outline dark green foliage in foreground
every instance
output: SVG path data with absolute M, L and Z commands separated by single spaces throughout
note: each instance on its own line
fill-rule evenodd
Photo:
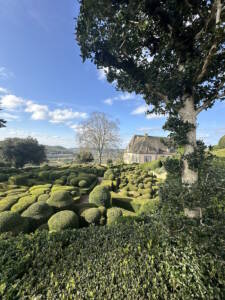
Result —
M 91 227 L 78 230 L 50 234 L 46 231 L 36 233 L 32 235 L 21 235 L 13 239 L 7 235 L 2 235 L 0 239 L 0 293 L 3 299 L 22 299 L 26 297 L 30 299 L 41 296 L 45 299 L 132 299 L 222 299 L 225 293 L 224 242 L 224 234 L 217 228 L 198 227 L 185 223 L 183 231 L 171 231 L 165 224 L 159 223 L 160 215 L 154 217 L 137 220 L 135 224 L 124 224 L 107 227 Z
M 25 164 L 29 163 L 33 164 L 38 165 L 46 160 L 46 157 L 45 148 L 43 145 L 39 145 L 37 140 L 30 137 L 29 137 L 25 139 L 15 138 L 9 138 L 2 142 L 1 147 L 1 154 L 4 160 L 8 162 L 13 166 L 17 168 L 22 168 Z

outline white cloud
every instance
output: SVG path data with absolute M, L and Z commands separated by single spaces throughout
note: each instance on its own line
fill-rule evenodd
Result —
M 114 99 L 112 98 L 108 98 L 104 100 L 104 103 L 108 105 L 112 105 L 114 101 Z
M 98 69 L 98 80 L 102 81 L 106 80 L 106 72 L 107 74 L 109 69 L 106 67 L 107 68 Z
M 12 111 L 16 109 L 19 109 L 25 105 L 25 100 L 21 98 L 14 95 L 6 95 L 1 98 L 1 106 L 2 108 L 7 110 Z
M 7 121 L 12 121 L 20 119 L 19 118 L 19 116 L 4 112 L 0 112 L 0 118 L 1 118 Z
M 167 116 L 159 114 L 151 113 L 152 114 L 147 114 L 146 117 L 148 119 L 157 119 L 164 118 Z
M 148 106 L 144 105 L 140 105 L 142 106 L 139 106 L 134 110 L 130 113 L 133 115 L 137 115 L 146 113 L 148 109 Z
M 135 94 L 133 93 L 124 93 L 122 94 L 121 94 L 118 96 L 110 98 L 105 99 L 103 102 L 104 103 L 108 105 L 112 105 L 115 101 L 127 101 L 131 100 L 135 98 Z
M 76 132 L 76 133 L 79 132 L 80 132 L 81 128 L 82 127 L 78 124 L 72 124 L 74 125 L 70 125 L 70 128 Z
M 0 87 L 0 94 L 8 94 L 8 90 L 2 87 Z
M 13 73 L 8 70 L 4 67 L 0 67 L 0 78 L 4 79 L 8 79 L 13 76 Z
M 49 113 L 50 118 L 50 122 L 55 123 L 63 123 L 63 122 L 79 118 L 86 118 L 87 116 L 87 114 L 83 112 L 78 112 L 74 111 L 71 109 L 57 109 Z
M 120 95 L 120 100 L 127 101 L 125 100 L 130 100 L 135 98 L 135 94 L 133 93 L 125 93 Z
M 27 101 L 26 103 L 26 107 L 25 112 L 31 113 L 31 119 L 34 120 L 46 120 L 48 118 L 49 112 L 48 106 L 44 105 L 40 105 L 32 102 L 33 101 Z
M 164 118 L 167 116 L 160 114 L 154 114 L 156 113 L 146 114 L 150 107 L 146 106 L 148 105 L 142 105 L 140 106 L 139 106 L 134 110 L 130 113 L 133 115 L 138 115 L 145 114 L 146 116 L 147 119 L 155 119 Z

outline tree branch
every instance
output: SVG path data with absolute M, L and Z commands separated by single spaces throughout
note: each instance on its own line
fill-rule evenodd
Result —
M 145 85 L 148 90 L 149 90 L 156 95 L 161 98 L 166 102 L 164 103 L 168 103 L 168 96 L 160 92 L 155 90 L 150 83 L 149 83 Z
M 225 97 L 225 90 L 223 94 L 219 95 L 219 92 L 221 88 L 225 85 L 225 77 L 221 82 L 217 89 L 217 90 L 213 96 L 212 96 L 199 107 L 198 108 L 196 111 L 197 113 L 198 114 L 205 109 L 207 109 L 210 105 L 215 99 L 219 99 Z
M 217 48 L 217 42 L 215 39 L 215 41 L 211 47 L 208 54 L 205 59 L 203 65 L 202 69 L 199 75 L 198 76 L 196 81 L 197 83 L 201 81 L 205 75 L 207 71 L 207 69 L 210 63 L 210 61 L 215 52 Z M 210 19 L 209 18 L 208 23 L 210 22 L 213 17 L 215 17 L 216 21 L 215 25 L 217 29 L 217 27 L 220 22 L 221 16 L 222 7 L 221 0 L 216 0 L 215 3 L 216 11 L 213 6 L 212 11 L 212 13 Z

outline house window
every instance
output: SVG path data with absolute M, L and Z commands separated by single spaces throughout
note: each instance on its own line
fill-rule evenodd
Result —
M 144 156 L 144 162 L 151 162 L 152 161 L 152 157 L 150 156 Z

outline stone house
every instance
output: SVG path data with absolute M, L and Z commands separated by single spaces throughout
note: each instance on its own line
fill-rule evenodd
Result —
M 134 135 L 131 140 L 128 146 L 124 152 L 124 163 L 130 164 L 131 163 L 140 163 L 149 162 L 158 159 L 162 157 L 167 157 L 172 155 L 175 153 L 174 149 L 171 149 L 163 142 L 167 140 L 167 138 L 158 137 L 154 136 L 148 136 L 146 133 L 143 137 L 143 135 Z

